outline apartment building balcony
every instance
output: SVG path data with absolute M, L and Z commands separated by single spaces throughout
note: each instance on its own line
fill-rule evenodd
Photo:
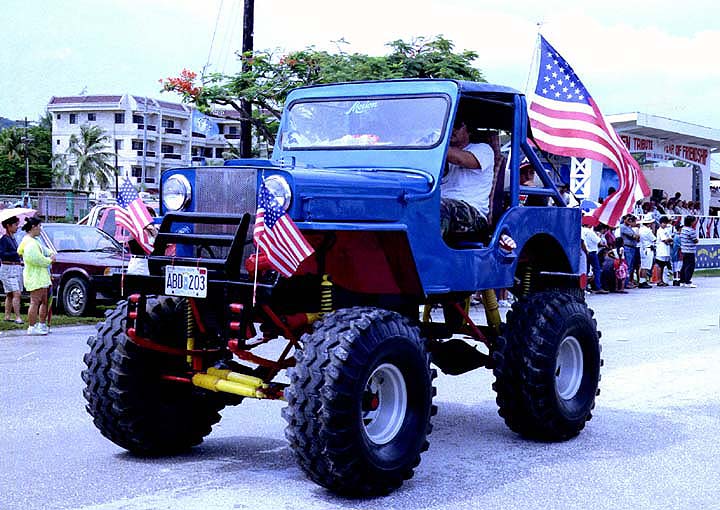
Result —
M 155 158 L 156 156 L 156 152 L 154 151 L 145 151 L 144 155 L 147 157 L 150 157 Z M 141 150 L 137 150 L 136 152 L 137 156 L 143 157 L 143 151 Z
M 156 125 L 148 124 L 147 126 L 147 130 L 150 131 L 157 131 L 157 127 Z M 145 129 L 145 125 L 143 124 L 137 124 L 137 126 L 138 130 L 142 131 Z
M 169 153 L 163 153 L 162 156 L 165 159 L 171 159 L 178 160 L 182 159 L 182 155 L 181 154 Z
M 241 135 L 238 133 L 236 134 L 225 134 L 223 135 L 225 139 L 232 140 L 240 139 Z

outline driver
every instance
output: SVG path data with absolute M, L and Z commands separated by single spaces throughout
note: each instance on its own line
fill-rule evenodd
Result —
M 487 229 L 488 225 L 489 200 L 494 176 L 494 151 L 488 143 L 470 143 L 470 133 L 465 119 L 459 115 L 454 124 L 446 160 L 446 169 L 441 181 L 441 202 L 440 211 L 442 237 L 450 233 L 478 232 Z

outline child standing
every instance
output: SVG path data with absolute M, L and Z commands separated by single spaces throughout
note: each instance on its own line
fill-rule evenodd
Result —
M 680 286 L 680 271 L 682 262 L 681 241 L 680 233 L 683 226 L 679 222 L 674 225 L 674 231 L 672 239 L 671 252 L 671 256 L 673 276 L 673 286 Z
M 616 292 L 621 293 L 628 293 L 625 289 L 625 284 L 628 274 L 628 268 L 625 256 L 624 241 L 622 237 L 617 237 L 615 241 L 615 250 L 617 257 L 614 262 L 615 268 L 615 275 L 617 280 L 616 285 Z

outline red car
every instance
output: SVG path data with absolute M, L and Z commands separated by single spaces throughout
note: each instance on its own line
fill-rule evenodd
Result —
M 56 260 L 51 269 L 54 302 L 59 309 L 63 309 L 67 315 L 78 316 L 91 314 L 94 310 L 95 304 L 99 302 L 114 302 L 121 298 L 121 274 L 126 270 L 130 256 L 116 240 L 105 232 L 95 227 L 83 225 L 58 223 L 43 223 L 41 241 L 48 248 L 56 253 Z

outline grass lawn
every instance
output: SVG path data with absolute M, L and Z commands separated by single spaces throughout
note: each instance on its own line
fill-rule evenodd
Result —
M 50 322 L 52 326 L 67 326 L 78 325 L 95 324 L 104 320 L 104 312 L 110 307 L 98 307 L 94 315 L 87 317 L 73 317 L 58 313 L 53 313 Z M 17 324 L 0 319 L 0 331 L 17 330 L 27 329 L 27 303 L 23 303 L 21 309 L 21 316 L 24 322 L 23 324 Z M 0 305 L 4 307 L 4 300 Z M 5 315 L 0 315 L 1 318 Z

